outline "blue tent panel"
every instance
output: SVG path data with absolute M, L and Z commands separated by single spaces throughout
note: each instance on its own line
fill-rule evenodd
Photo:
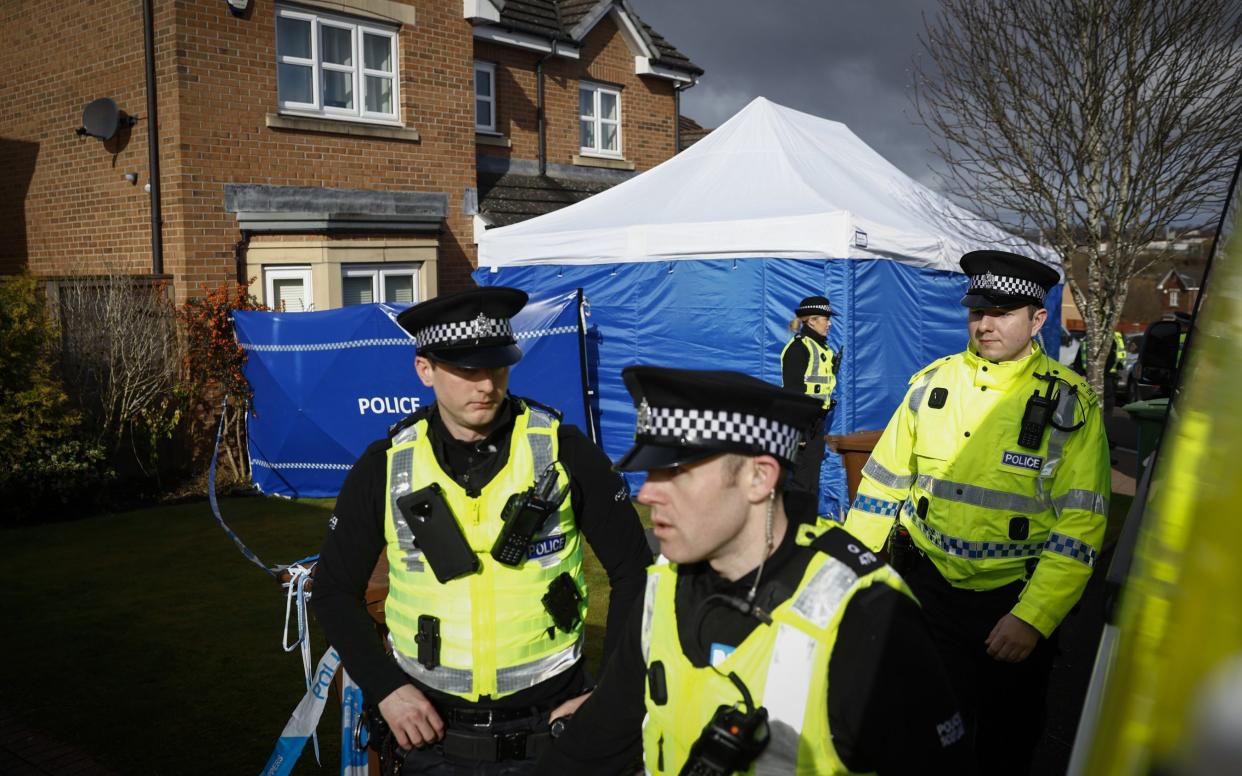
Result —
M 588 382 L 597 392 L 599 434 L 604 450 L 615 462 L 632 443 L 635 412 L 619 373 L 631 364 L 651 364 L 693 369 L 729 369 L 780 384 L 779 355 L 791 334 L 789 327 L 793 309 L 804 296 L 826 292 L 835 310 L 829 345 L 845 352 L 828 433 L 841 434 L 884 428 L 906 389 L 909 377 L 929 361 L 965 348 L 967 310 L 958 304 L 967 284 L 962 274 L 916 268 L 887 259 L 801 260 L 758 257 L 583 265 L 527 265 L 475 271 L 479 285 L 506 285 L 553 295 L 582 287 L 588 303 Z M 829 450 L 821 474 L 820 514 L 838 515 L 848 508 L 846 477 L 839 458 Z M 1049 302 L 1050 316 L 1059 315 L 1059 293 Z M 627 475 L 632 489 L 642 483 L 642 476 Z M 1045 334 L 1060 334 L 1054 325 Z
M 348 470 L 370 442 L 382 438 L 391 424 L 434 400 L 432 390 L 423 386 L 414 372 L 415 343 L 394 321 L 405 306 L 371 304 L 315 313 L 236 312 L 234 316 L 238 340 L 249 356 L 244 372 L 255 394 L 248 429 L 253 480 L 260 491 L 290 496 L 327 497 L 336 496 Z M 583 381 L 577 289 L 569 289 L 555 295 L 539 294 L 512 322 L 525 357 L 511 372 L 510 391 L 560 409 L 567 421 L 590 433 Z

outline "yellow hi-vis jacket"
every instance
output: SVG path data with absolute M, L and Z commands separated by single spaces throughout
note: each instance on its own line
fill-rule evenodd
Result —
M 582 618 L 569 634 L 557 628 L 541 602 L 550 582 L 565 571 L 574 579 L 585 600 L 580 615 L 585 616 L 586 581 L 582 571 L 582 548 L 568 496 L 559 509 L 532 539 L 527 559 L 518 569 L 495 562 L 489 551 L 503 524 L 501 512 L 509 496 L 529 489 L 546 466 L 555 466 L 558 488 L 569 488 L 569 477 L 557 459 L 557 419 L 552 414 L 531 405 L 518 404 L 506 466 L 473 498 L 440 467 L 427 436 L 428 419 L 424 418 L 397 433 L 388 452 L 388 500 L 385 523 L 390 586 L 384 609 L 396 660 L 409 675 L 426 686 L 476 702 L 482 696 L 501 697 L 526 689 L 569 669 L 580 659 L 583 639 Z M 436 482 L 480 564 L 480 571 L 441 584 L 414 544 L 413 535 L 395 505 L 400 496 Z M 440 618 L 440 665 L 430 670 L 417 660 L 418 616 L 429 615 Z
M 679 774 L 693 745 L 720 705 L 736 705 L 745 712 L 739 691 L 727 677 L 735 672 L 752 695 L 754 705 L 766 707 L 771 740 L 747 773 L 838 774 L 849 773 L 834 748 L 828 720 L 828 666 L 841 618 L 852 596 L 874 584 L 885 584 L 914 597 L 899 575 L 850 537 L 847 545 L 856 558 L 842 560 L 822 551 L 813 556 L 795 592 L 771 612 L 772 624 L 759 624 L 734 651 L 714 667 L 696 667 L 685 657 L 678 634 L 675 597 L 677 566 L 661 560 L 649 568 L 641 630 L 641 649 L 650 674 L 658 661 L 665 675 L 666 701 L 660 705 L 652 696 L 651 681 L 647 681 L 643 744 L 646 769 L 649 774 Z
M 804 376 L 804 390 L 807 395 L 823 398 L 824 407 L 827 407 L 836 384 L 836 376 L 832 370 L 834 354 L 831 349 L 818 343 L 814 338 L 797 334 L 790 340 L 782 351 L 781 358 L 783 363 L 786 352 L 800 342 L 808 350 L 808 361 Z
M 1028 561 L 1039 560 L 1012 613 L 1048 637 L 1080 597 L 1097 557 L 1105 531 L 1111 473 L 1102 416 L 1096 398 L 1082 378 L 1044 354 L 1035 342 L 1032 353 L 1019 361 L 992 363 L 971 350 L 938 360 L 914 375 L 909 389 L 869 458 L 844 527 L 876 551 L 883 546 L 899 513 L 917 548 L 927 554 L 944 578 L 956 587 L 980 590 L 993 589 L 1025 578 Z M 1051 384 L 1036 374 L 1059 378 L 1059 397 L 1052 420 L 1064 429 L 1083 424 L 1072 432 L 1047 426 L 1037 450 L 1016 444 L 1026 404 L 1034 391 L 1045 397 Z
M 1115 374 L 1121 369 L 1124 364 L 1127 353 L 1127 349 L 1124 337 L 1119 331 L 1114 331 L 1114 361 L 1113 366 L 1110 372 Z

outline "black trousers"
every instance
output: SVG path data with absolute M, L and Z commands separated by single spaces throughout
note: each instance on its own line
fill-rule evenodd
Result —
M 824 427 L 825 419 L 822 415 L 806 433 L 803 440 L 804 446 L 800 451 L 790 487 L 805 494 L 810 494 L 813 503 L 818 506 L 820 472 L 825 451 Z
M 1019 774 L 1029 772 L 1043 729 L 1048 681 L 1056 651 L 1056 634 L 1050 639 L 1041 639 L 1026 660 L 1018 663 L 998 662 L 987 655 L 985 641 L 994 626 L 1015 604 L 1024 583 L 1018 582 L 989 592 L 955 588 L 945 581 L 930 560 L 919 554 L 914 566 L 903 575 L 924 608 L 935 646 L 944 662 L 959 701 L 968 731 L 974 735 L 979 774 Z

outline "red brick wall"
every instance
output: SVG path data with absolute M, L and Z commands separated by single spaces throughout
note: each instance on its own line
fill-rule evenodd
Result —
M 569 165 L 579 149 L 578 98 L 579 81 L 586 79 L 622 86 L 622 150 L 625 160 L 633 162 L 638 170 L 649 169 L 674 155 L 675 117 L 672 81 L 635 75 L 634 57 L 611 18 L 605 18 L 588 34 L 581 47 L 579 60 L 556 57 L 544 62 L 548 163 Z M 511 140 L 511 149 L 480 146 L 479 153 L 531 160 L 539 157 L 536 115 L 537 97 L 535 66 L 540 55 L 480 41 L 476 45 L 477 58 L 497 62 L 497 130 Z
M 191 284 L 218 282 L 232 273 L 231 247 L 239 236 L 234 214 L 223 212 L 223 184 L 235 183 L 449 193 L 449 212 L 440 241 L 440 287 L 442 291 L 474 285 L 468 277 L 475 259 L 470 219 L 462 213 L 463 190 L 474 185 L 471 30 L 455 0 L 416 3 L 417 24 L 402 26 L 399 37 L 400 95 L 403 121 L 420 134 L 419 142 L 265 128 L 265 116 L 276 111 L 275 3 L 256 3 L 251 18 L 239 19 L 228 14 L 218 0 L 187 1 L 178 30 L 178 67 L 181 74 L 180 167 L 169 205 L 176 215 L 180 253 L 176 270 Z
M 142 3 L 105 0 L 25 0 L 0 5 L 0 88 L 8 108 L 0 114 L 0 273 L 27 271 L 40 275 L 150 272 L 151 266 L 148 196 L 142 188 L 147 179 L 147 124 L 144 120 L 107 142 L 75 134 L 85 105 L 98 97 L 111 97 L 129 114 L 146 118 Z M 167 67 L 161 68 L 160 102 L 165 112 L 172 105 L 175 86 Z M 156 3 L 156 29 L 171 30 L 172 3 Z M 124 172 L 138 172 L 138 186 L 123 181 Z M 158 38 L 167 50 L 170 38 L 167 32 Z
M 224 184 L 237 183 L 449 193 L 449 211 L 439 250 L 440 290 L 468 287 L 475 258 L 471 220 L 461 212 L 464 189 L 474 186 L 472 35 L 457 0 L 419 0 L 416 24 L 401 27 L 399 49 L 402 118 L 420 134 L 420 143 L 266 128 L 265 115 L 276 112 L 275 3 L 255 3 L 248 18 L 234 18 L 220 0 L 182 0 L 159 3 L 156 17 L 164 228 L 165 270 L 175 275 L 179 298 L 234 276 L 232 245 L 241 237 L 234 214 L 224 211 Z M 29 143 L 39 144 L 25 202 L 25 258 L 5 239 L 2 270 L 13 271 L 25 264 L 38 275 L 108 270 L 109 259 L 129 271 L 150 270 L 147 199 L 141 185 L 148 179 L 143 122 L 115 159 L 95 140 L 80 140 L 73 135 L 84 103 L 97 96 L 113 96 L 128 111 L 145 115 L 141 3 L 29 0 L 5 6 L 0 71 L 17 88 L 14 103 L 33 107 L 3 119 L 4 157 L 29 155 Z M 140 186 L 124 184 L 120 175 L 129 169 L 140 173 Z M 6 190 L 20 186 L 5 175 Z
M 265 116 L 276 111 L 275 2 L 255 2 L 248 18 L 234 18 L 220 0 L 155 2 L 155 17 L 165 271 L 174 275 L 178 298 L 234 277 L 233 245 L 240 237 L 235 215 L 224 211 L 224 184 L 236 183 L 448 193 L 449 210 L 439 248 L 440 291 L 468 288 L 476 258 L 471 219 L 461 211 L 464 190 L 475 185 L 472 72 L 476 46 L 458 0 L 416 0 L 417 23 L 401 27 L 399 59 L 402 119 L 421 136 L 417 142 L 266 128 Z M 12 108 L 0 115 L 0 272 L 30 271 L 41 276 L 151 271 L 145 93 L 141 3 L 110 0 L 24 0 L 0 6 L 0 82 Z M 671 82 L 634 75 L 632 54 L 610 19 L 602 20 L 583 43 L 580 60 L 552 59 L 545 64 L 549 162 L 569 165 L 578 150 L 578 83 L 583 77 L 622 85 L 623 156 L 642 171 L 672 156 L 675 121 Z M 513 149 L 479 149 L 537 159 L 534 70 L 536 55 L 480 43 L 478 56 L 498 61 L 499 128 L 512 139 Z M 125 111 L 144 118 L 127 134 L 107 143 L 73 134 L 87 102 L 103 95 L 114 98 Z M 140 175 L 136 187 L 121 177 L 132 170 Z

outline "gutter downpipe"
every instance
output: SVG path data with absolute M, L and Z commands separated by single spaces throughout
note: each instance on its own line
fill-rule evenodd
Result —
M 237 283 L 249 285 L 249 280 L 246 269 L 246 255 L 248 250 L 250 239 L 250 232 L 243 230 L 241 239 L 236 241 L 233 250 L 235 266 L 235 276 Z
M 674 106 L 675 110 L 674 121 L 674 156 L 682 151 L 681 142 L 680 120 L 681 114 L 681 95 L 682 91 L 692 88 L 697 84 L 697 78 L 692 77 L 688 85 L 679 83 L 674 83 Z
M 151 219 L 152 273 L 160 276 L 164 271 L 162 239 L 162 216 L 160 186 L 160 174 L 158 140 L 158 121 L 155 74 L 152 0 L 143 0 L 145 63 L 145 72 L 147 99 L 147 106 L 149 166 L 149 179 Z
M 540 177 L 546 176 L 547 162 L 546 139 L 546 125 L 544 101 L 544 78 L 543 65 L 545 61 L 557 54 L 557 44 L 554 39 L 551 44 L 551 50 L 536 61 L 537 91 L 537 123 L 538 145 L 538 173 Z

